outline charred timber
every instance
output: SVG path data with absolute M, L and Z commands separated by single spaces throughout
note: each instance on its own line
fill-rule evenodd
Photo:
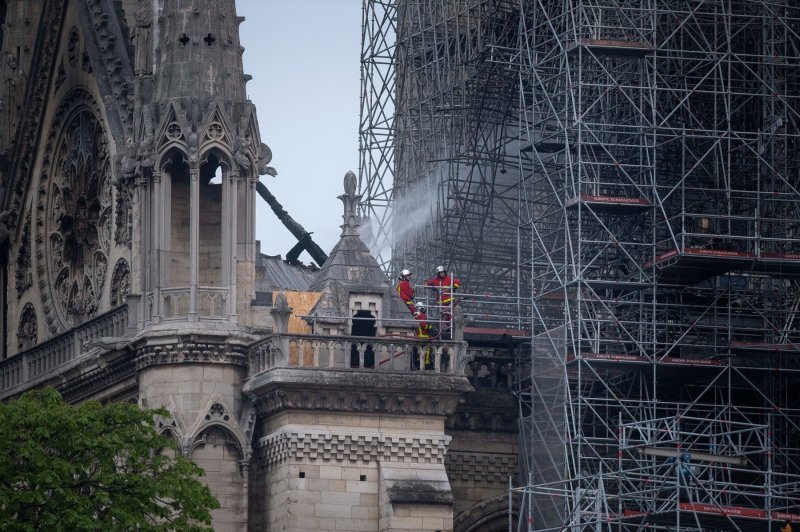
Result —
M 294 246 L 287 256 L 287 260 L 296 261 L 301 251 L 305 249 L 316 263 L 321 267 L 327 259 L 327 254 L 311 239 L 311 233 L 307 232 L 296 220 L 294 220 L 262 182 L 257 182 L 256 187 L 259 194 L 267 203 L 278 218 L 283 224 L 293 235 L 298 240 L 298 244 Z

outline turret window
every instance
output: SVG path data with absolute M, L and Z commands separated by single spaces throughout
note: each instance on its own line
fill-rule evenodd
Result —
M 353 317 L 351 333 L 354 336 L 364 336 L 375 337 L 377 331 L 375 322 L 376 320 L 374 315 L 370 312 L 366 310 L 358 310 Z
M 216 39 L 213 35 L 214 34 L 208 33 L 203 40 L 208 46 L 212 46 Z

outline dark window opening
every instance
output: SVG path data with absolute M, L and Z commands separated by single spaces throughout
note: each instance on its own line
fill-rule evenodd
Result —
M 375 365 L 375 354 L 373 349 L 371 345 L 367 345 L 364 355 L 364 368 L 374 369 Z
M 412 353 L 410 364 L 410 368 L 412 371 L 416 371 L 420 369 L 420 358 L 419 354 L 420 352 L 418 348 L 414 346 Z
M 179 42 L 182 46 L 186 46 L 190 40 L 187 34 L 184 33 L 180 35 L 178 40 Z
M 4 34 L 4 30 L 3 30 L 6 18 L 7 12 L 7 2 L 4 0 L 0 2 L 0 49 L 2 49 L 3 45 Z
M 450 355 L 448 351 L 444 350 L 441 355 L 440 364 L 440 372 L 446 373 L 451 371 L 450 364 Z
M 203 40 L 207 45 L 208 46 L 212 46 L 213 44 L 216 40 L 212 33 L 208 33 Z
M 299 478 L 305 478 L 305 473 L 304 471 L 300 471 L 299 474 Z
M 372 345 L 367 345 L 363 355 L 363 366 L 361 365 L 360 354 L 358 350 L 358 344 L 351 344 L 350 359 L 350 367 L 355 369 L 362 368 L 373 369 L 375 366 L 375 354 Z
M 375 337 L 377 331 L 375 323 L 375 318 L 370 311 L 360 310 L 355 313 L 352 322 L 351 336 L 362 336 Z

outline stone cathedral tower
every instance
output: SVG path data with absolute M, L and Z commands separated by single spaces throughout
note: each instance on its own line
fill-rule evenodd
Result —
M 139 1 L 131 34 L 135 48 L 133 134 L 120 159 L 123 188 L 133 191 L 131 202 L 133 229 L 131 254 L 134 265 L 131 287 L 136 299 L 136 333 L 132 342 L 138 372 L 139 402 L 148 407 L 166 406 L 172 414 L 170 429 L 183 446 L 205 470 L 224 508 L 215 516 L 215 526 L 242 529 L 246 526 L 247 476 L 250 446 L 238 422 L 243 409 L 241 387 L 246 374 L 246 348 L 255 338 L 248 330 L 248 303 L 255 298 L 255 189 L 260 170 L 265 173 L 270 151 L 260 140 L 254 106 L 246 99 L 241 47 L 234 1 L 181 0 L 154 3 Z
M 420 339 L 413 337 L 413 321 L 359 235 L 359 198 L 353 173 L 346 176 L 341 240 L 315 270 L 259 253 L 255 236 L 256 193 L 277 204 L 258 177 L 272 174 L 270 149 L 261 142 L 254 106 L 247 100 L 235 0 L 0 0 L 0 391 L 2 401 L 37 386 L 55 386 L 68 401 L 130 401 L 169 412 L 157 425 L 176 439 L 179 450 L 206 470 L 205 478 L 222 505 L 214 514 L 215 530 L 493 530 L 504 526 L 507 509 L 506 484 L 516 465 L 515 421 L 508 414 L 509 369 L 516 339 L 492 332 L 471 348 L 465 340 L 464 323 L 457 320 L 452 339 Z M 289 220 L 302 245 L 308 237 L 297 223 Z
M 247 100 L 235 0 L 22 0 L 0 2 L 2 33 L 0 172 L 2 180 L 2 307 L 3 397 L 37 384 L 57 384 L 67 399 L 99 398 L 136 401 L 146 407 L 167 407 L 172 416 L 161 424 L 177 438 L 180 449 L 201 464 L 223 508 L 214 515 L 218 529 L 242 530 L 246 527 L 249 442 L 240 423 L 243 407 L 241 387 L 246 374 L 247 346 L 256 341 L 249 307 L 255 296 L 255 189 L 259 174 L 269 173 L 270 150 L 261 143 L 254 105 Z M 270 326 L 262 319 L 261 332 Z

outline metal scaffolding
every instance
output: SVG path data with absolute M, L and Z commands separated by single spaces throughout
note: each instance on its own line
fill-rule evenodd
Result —
M 800 397 L 790 384 L 800 377 L 800 8 L 794 0 L 397 0 L 389 3 L 365 0 L 365 14 L 380 6 L 386 19 L 365 19 L 365 52 L 389 42 L 388 76 L 365 75 L 365 92 L 392 100 L 382 107 L 366 101 L 362 115 L 362 150 L 376 166 L 362 164 L 362 191 L 382 249 L 391 249 L 391 264 L 429 272 L 440 261 L 455 270 L 470 292 L 530 298 L 531 304 L 512 308 L 532 329 L 530 356 L 520 360 L 517 373 L 522 459 L 520 527 L 531 530 L 640 529 L 685 530 L 768 530 L 778 521 L 800 519 Z M 392 139 L 371 143 L 367 133 L 384 124 Z
M 506 51 L 516 49 L 519 9 L 514 0 L 420 0 L 388 2 L 366 0 L 363 53 L 361 189 L 364 195 L 363 204 L 377 238 L 373 243 L 387 269 L 407 268 L 425 274 L 441 263 L 461 277 L 470 279 L 470 288 L 477 293 L 516 294 L 519 282 L 517 254 L 519 207 L 516 147 L 507 145 L 518 137 L 518 64 L 508 59 Z

